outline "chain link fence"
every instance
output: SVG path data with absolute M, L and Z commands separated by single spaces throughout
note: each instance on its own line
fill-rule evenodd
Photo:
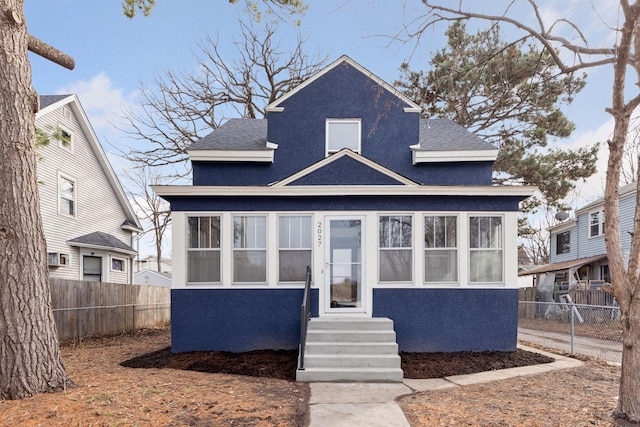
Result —
M 519 301 L 518 338 L 522 341 L 534 343 L 539 345 L 564 351 L 572 355 L 577 354 L 597 358 L 616 363 L 621 363 L 622 357 L 622 329 L 620 323 L 620 309 L 615 304 L 609 305 L 597 305 L 575 304 L 569 295 L 559 295 L 560 302 L 539 302 Z

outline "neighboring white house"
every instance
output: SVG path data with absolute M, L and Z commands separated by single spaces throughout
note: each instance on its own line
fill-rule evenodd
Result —
M 159 271 L 157 257 L 152 255 L 149 255 L 144 258 L 140 259 L 136 259 L 134 265 L 134 272 L 140 272 L 146 270 L 151 270 L 157 272 Z M 160 271 L 164 273 L 170 273 L 172 270 L 172 263 L 171 259 L 165 258 L 161 258 L 160 263 Z
M 146 269 L 141 271 L 136 271 L 134 274 L 134 284 L 139 285 L 147 285 L 165 287 L 170 288 L 172 280 L 170 272 L 162 272 Z
M 133 244 L 134 233 L 143 231 L 140 223 L 127 199 L 122 187 L 107 158 L 76 95 L 40 96 L 40 110 L 36 116 L 36 127 L 52 136 L 58 129 L 62 138 L 51 137 L 48 145 L 39 148 L 37 169 L 41 211 L 47 247 L 50 277 L 119 283 L 133 283 L 133 260 L 136 254 Z

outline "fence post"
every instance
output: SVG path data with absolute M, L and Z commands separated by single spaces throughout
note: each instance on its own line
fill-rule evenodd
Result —
M 574 314 L 575 306 L 572 302 L 571 304 L 570 314 L 571 326 L 571 341 L 570 356 L 574 356 L 574 344 L 575 328 L 575 324 L 574 320 L 575 318 Z
M 78 342 L 82 342 L 82 310 L 79 310 L 78 313 Z

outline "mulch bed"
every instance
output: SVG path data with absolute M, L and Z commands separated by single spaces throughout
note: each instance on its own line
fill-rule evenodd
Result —
M 165 368 L 201 372 L 230 374 L 281 379 L 294 381 L 297 361 L 297 351 L 293 350 L 263 350 L 240 353 L 218 352 L 193 352 L 172 354 L 169 347 L 146 354 L 122 362 L 121 366 L 131 368 L 150 368 L 161 369 Z M 552 362 L 554 360 L 543 355 L 518 349 L 514 352 L 467 352 L 445 353 L 401 353 L 401 364 L 405 378 L 424 379 L 466 374 Z

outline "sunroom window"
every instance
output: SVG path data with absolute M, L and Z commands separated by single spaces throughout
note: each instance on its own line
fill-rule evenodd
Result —
M 312 258 L 312 245 L 311 216 L 294 216 L 284 215 L 279 217 L 279 222 L 278 227 L 279 233 L 278 246 L 278 278 L 279 282 L 304 282 L 306 278 L 306 267 L 311 266 Z
M 205 216 L 203 217 L 188 217 L 187 222 L 187 282 L 192 283 L 217 283 L 221 281 L 220 228 L 220 216 Z
M 233 282 L 238 283 L 265 283 L 267 276 L 266 223 L 266 216 L 234 216 L 234 240 L 233 263 Z
M 458 282 L 457 216 L 426 216 L 424 219 L 424 242 L 425 246 L 424 261 L 425 274 L 424 279 L 425 283 L 440 282 Z
M 401 215 L 397 216 L 383 216 L 379 217 L 379 278 L 380 282 L 408 282 L 412 280 L 412 259 L 413 255 L 412 246 L 412 217 L 408 215 Z
M 470 256 L 469 260 L 470 280 L 471 283 L 498 283 L 503 281 L 503 220 L 501 216 L 472 216 L 469 220 L 470 246 Z

